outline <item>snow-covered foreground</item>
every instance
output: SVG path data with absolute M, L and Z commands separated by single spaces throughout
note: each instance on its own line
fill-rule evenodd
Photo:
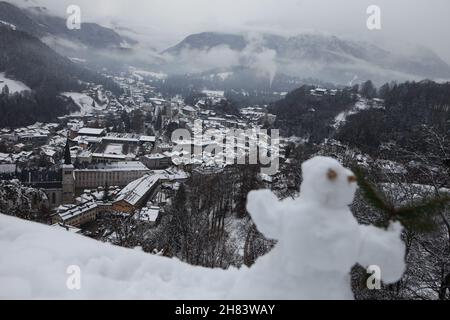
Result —
M 10 94 L 18 92 L 26 91 L 30 91 L 31 89 L 23 83 L 22 82 L 6 78 L 5 73 L 1 72 L 3 73 L 0 73 L 0 92 L 6 86 L 8 86 L 9 92 Z
M 35 299 L 183 299 L 218 299 L 223 297 L 233 282 L 236 271 L 211 270 L 187 265 L 178 261 L 148 254 L 138 250 L 133 250 L 117 247 L 47 226 L 28 222 L 0 214 L 0 299 L 30 298 Z M 79 266 L 81 273 L 81 290 L 69 290 L 66 284 L 70 276 L 66 272 L 70 266 Z
M 260 191 L 249 193 L 248 208 L 259 230 L 268 237 L 278 239 L 276 247 L 267 255 L 259 259 L 252 268 L 217 270 L 190 266 L 177 260 L 150 255 L 137 250 L 131 250 L 108 245 L 60 230 L 0 215 L 0 298 L 89 299 L 244 299 L 352 299 L 349 272 L 354 263 L 379 266 L 383 280 L 387 282 L 398 281 L 404 270 L 404 257 L 405 247 L 400 238 L 401 226 L 393 223 L 388 230 L 359 225 L 347 207 L 353 200 L 356 187 L 352 173 L 333 159 L 318 157 L 303 163 L 304 180 L 300 198 L 280 201 L 269 191 Z M 74 277 L 66 273 L 70 266 L 79 266 L 81 290 L 69 290 L 66 283 Z

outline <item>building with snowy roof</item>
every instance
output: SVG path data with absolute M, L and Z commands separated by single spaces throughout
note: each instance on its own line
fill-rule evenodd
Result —
M 156 140 L 156 137 L 154 136 L 141 136 L 139 139 L 140 142 L 143 143 L 150 143 L 155 144 Z
M 83 128 L 78 131 L 78 135 L 83 136 L 100 137 L 105 135 L 106 133 L 106 129 L 102 128 L 85 128 L 87 127 Z
M 79 227 L 89 222 L 95 221 L 97 216 L 97 210 L 98 206 L 95 201 L 87 201 L 87 202 L 68 208 L 70 209 L 60 211 L 55 215 L 53 219 L 53 223 L 59 223 L 65 225 L 76 227 Z
M 134 161 L 130 162 L 124 162 L 102 163 L 96 165 L 92 165 L 84 169 L 78 169 L 74 171 L 75 177 L 75 185 L 76 189 L 84 189 L 97 188 L 98 186 L 102 186 L 106 183 L 109 185 L 124 187 L 131 182 L 149 173 L 151 171 L 141 162 Z
M 140 158 L 139 160 L 146 165 L 149 169 L 154 170 L 165 169 L 170 167 L 172 163 L 171 159 L 172 158 L 168 156 L 163 154 L 155 153 L 157 154 L 152 154 L 146 155 Z
M 122 212 L 132 214 L 138 209 L 143 207 L 151 196 L 156 191 L 159 186 L 160 181 L 161 177 L 159 174 L 148 174 L 143 177 L 132 182 L 125 187 L 117 196 L 113 204 L 113 210 L 118 212 Z
M 134 219 L 147 223 L 151 226 L 156 226 L 158 223 L 160 216 L 161 208 L 157 206 L 148 206 L 150 207 L 145 207 L 143 208 L 138 212 L 134 215 Z
M 195 116 L 197 115 L 197 111 L 194 107 L 190 106 L 185 106 L 184 108 L 183 106 L 182 112 L 183 110 L 183 114 L 194 117 Z

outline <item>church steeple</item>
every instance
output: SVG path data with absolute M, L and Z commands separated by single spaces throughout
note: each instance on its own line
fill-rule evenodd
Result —
M 67 140 L 64 152 L 64 165 L 62 165 L 62 204 L 70 204 L 74 203 L 75 193 L 75 187 L 74 168 L 71 158 L 70 151 L 69 138 Z
M 67 137 L 67 139 L 64 152 L 64 164 L 67 165 L 71 165 L 72 163 L 70 151 L 69 140 Z

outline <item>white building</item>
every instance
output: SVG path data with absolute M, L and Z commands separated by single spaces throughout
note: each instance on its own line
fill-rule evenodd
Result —
M 79 169 L 74 171 L 75 177 L 75 185 L 76 189 L 90 189 L 105 185 L 106 183 L 111 186 L 118 186 L 122 187 L 150 172 L 150 170 L 141 162 L 120 162 L 99 164 L 91 166 L 85 169 Z

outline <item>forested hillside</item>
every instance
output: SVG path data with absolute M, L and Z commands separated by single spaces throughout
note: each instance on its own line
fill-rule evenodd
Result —
M 433 127 L 437 134 L 448 135 L 450 131 L 450 83 L 441 84 L 430 81 L 408 82 L 401 84 L 386 84 L 379 89 L 378 95 L 385 100 L 385 109 L 369 109 L 353 115 L 348 118 L 346 123 L 337 134 L 337 138 L 343 142 L 367 152 L 375 153 L 382 144 L 393 142 L 398 146 L 404 148 L 419 148 L 424 152 L 429 147 L 422 135 L 424 126 Z
M 0 1 L 0 20 L 12 24 L 19 30 L 40 38 L 48 36 L 53 37 L 57 37 L 87 46 L 94 49 L 116 48 L 120 48 L 124 45 L 136 44 L 136 41 L 126 37 L 121 36 L 113 30 L 94 23 L 83 22 L 83 28 L 76 30 L 71 30 L 66 27 L 66 21 L 63 17 L 53 16 L 43 7 L 33 7 L 25 9 L 16 6 L 8 2 Z
M 59 93 L 66 91 L 79 91 L 85 89 L 88 83 L 102 84 L 107 89 L 116 93 L 120 92 L 120 88 L 112 81 L 98 74 L 78 66 L 65 57 L 59 55 L 38 39 L 22 31 L 17 31 L 5 26 L 0 26 L 0 72 L 4 72 L 6 77 L 21 81 L 34 91 L 11 95 L 7 92 L 3 92 L 0 98 L 0 111 L 2 115 L 0 119 L 0 126 L 14 126 L 27 125 L 37 121 L 48 121 L 57 116 L 65 114 L 69 111 L 69 105 L 58 97 Z
M 84 88 L 82 82 L 92 82 L 100 84 L 104 84 L 107 88 L 113 91 L 119 91 L 118 86 L 101 76 L 86 69 L 79 67 L 68 59 L 56 53 L 38 39 L 24 32 L 19 31 L 15 31 L 7 27 L 0 27 L 0 71 L 5 72 L 7 76 L 21 81 L 31 88 L 37 90 L 47 88 L 51 88 L 59 92 L 71 90 L 80 90 Z
M 310 138 L 312 142 L 318 142 L 326 138 L 333 132 L 333 128 L 331 127 L 332 121 L 336 115 L 352 106 L 356 101 L 356 93 L 350 88 L 339 91 L 335 95 L 315 96 L 309 93 L 315 87 L 309 86 L 303 86 L 298 89 L 291 92 L 283 99 L 273 104 L 269 111 L 277 116 L 277 120 L 275 127 L 279 128 L 283 136 L 290 136 L 295 135 L 301 137 L 306 137 Z

